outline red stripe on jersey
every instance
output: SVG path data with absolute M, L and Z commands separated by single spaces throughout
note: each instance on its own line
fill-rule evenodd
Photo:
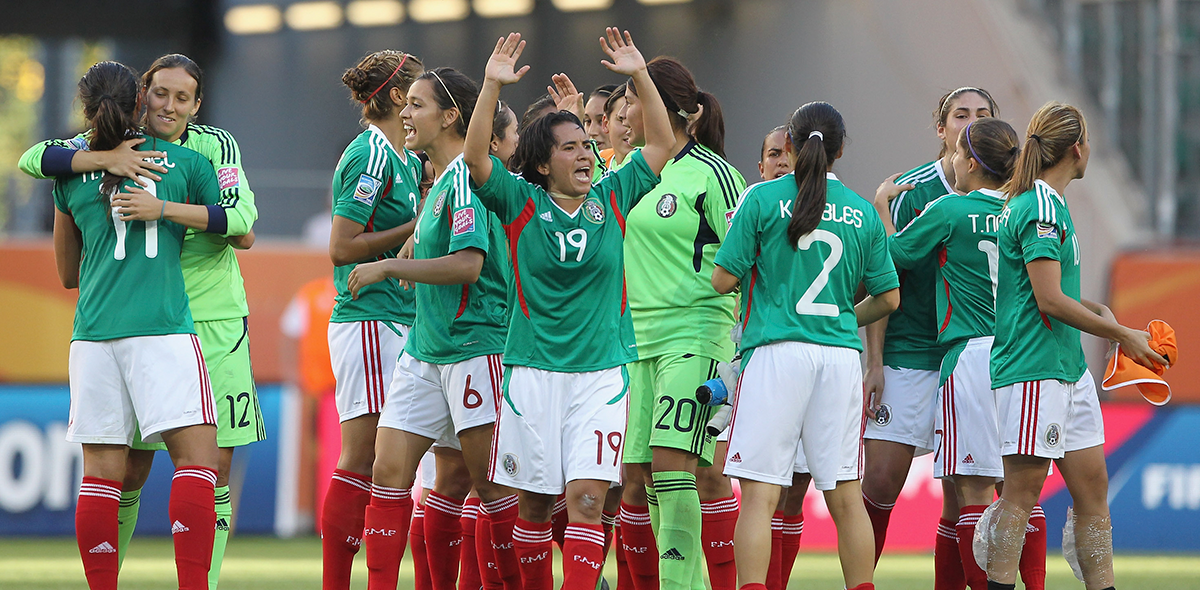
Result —
M 947 262 L 947 251 L 944 246 L 939 248 L 938 253 L 938 259 L 939 267 L 944 267 Z
M 503 226 L 510 245 L 510 258 L 513 266 L 514 282 L 519 303 L 522 311 L 526 317 L 530 317 L 526 301 L 524 297 L 517 253 L 520 236 L 525 228 L 536 212 L 536 206 L 533 200 L 529 199 L 522 211 L 512 223 Z
M 1044 312 L 1038 311 L 1041 318 L 1042 322 L 1047 329 L 1052 329 L 1052 327 L 1048 317 Z
M 948 281 L 943 279 L 944 286 L 947 303 L 946 315 L 942 324 L 938 331 L 940 335 L 948 326 L 952 313 L 952 303 L 950 297 L 950 290 Z
M 744 330 L 748 324 L 751 312 L 754 287 L 757 279 L 758 273 L 757 265 L 752 265 L 751 270 L 751 278 L 750 283 L 744 294 L 746 298 L 746 305 L 744 315 L 742 319 L 743 329 Z M 756 259 L 761 253 L 761 246 L 756 253 Z
M 624 237 L 626 230 L 626 221 L 619 208 L 616 200 L 615 191 L 610 191 L 610 205 Z
M 455 319 L 460 318 L 463 314 L 468 305 L 469 295 L 469 286 L 465 283 L 462 287 L 462 292 L 460 306 L 456 314 Z

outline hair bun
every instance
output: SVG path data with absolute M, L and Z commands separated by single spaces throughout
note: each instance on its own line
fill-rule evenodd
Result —
M 370 91 L 368 87 L 369 77 L 369 72 L 359 67 L 353 67 L 345 71 L 341 81 L 357 95 L 364 95 Z

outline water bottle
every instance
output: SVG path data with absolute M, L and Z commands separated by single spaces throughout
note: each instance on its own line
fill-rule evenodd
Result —
M 696 390 L 696 397 L 697 401 L 703 404 L 711 406 L 721 406 L 727 404 L 729 400 L 729 394 L 727 386 L 722 378 L 718 377 L 707 381 Z

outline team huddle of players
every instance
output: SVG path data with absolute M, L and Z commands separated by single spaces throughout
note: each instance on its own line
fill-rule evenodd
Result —
M 370 589 L 396 588 L 402 556 L 411 544 L 418 588 L 550 589 L 554 543 L 562 549 L 563 589 L 594 589 L 612 548 L 621 589 L 703 588 L 705 571 L 713 588 L 785 589 L 799 548 L 804 494 L 811 481 L 823 494 L 835 523 L 846 588 L 870 589 L 893 505 L 915 454 L 932 452 L 946 491 L 935 556 L 937 588 L 1013 588 L 1018 572 L 1028 589 L 1045 585 L 1045 519 L 1036 503 L 1050 460 L 1056 460 L 1074 498 L 1075 567 L 1090 589 L 1113 587 L 1102 419 L 1079 341 L 1080 329 L 1116 341 L 1135 361 L 1167 363 L 1147 346 L 1145 333 L 1119 326 L 1106 306 L 1079 299 L 1079 245 L 1063 189 L 1085 171 L 1090 148 L 1083 116 L 1072 106 L 1051 102 L 1035 114 L 1022 141 L 985 90 L 967 86 L 944 95 L 933 114 L 942 149 L 937 160 L 886 180 L 868 202 L 841 183 L 832 169 L 843 153 L 845 121 L 828 102 L 805 103 L 764 139 L 759 170 L 764 182 L 749 187 L 725 157 L 722 107 L 675 58 L 644 59 L 628 33 L 609 28 L 600 40 L 604 67 L 627 80 L 585 96 L 561 73 L 520 121 L 499 93 L 526 75 L 519 33 L 499 40 L 478 82 L 451 67 L 427 69 L 418 57 L 399 51 L 372 52 L 342 75 L 367 128 L 345 149 L 334 173 L 330 252 L 338 295 L 328 332 L 343 446 L 321 515 L 324 589 L 348 588 L 354 555 L 365 544 Z M 191 123 L 201 103 L 203 74 L 190 59 L 173 54 L 157 60 L 141 79 L 115 61 L 95 64 L 79 82 L 89 129 L 71 141 L 46 141 L 25 153 L 20 168 L 37 177 L 55 177 L 55 252 L 63 285 L 81 289 L 71 348 L 71 441 L 83 443 L 85 476 L 77 508 L 77 538 L 90 588 L 114 589 L 155 445 L 164 445 L 176 467 L 169 507 L 180 588 L 215 588 L 231 519 L 226 482 L 233 447 L 263 438 L 246 348 L 245 296 L 233 249 L 251 247 L 256 213 L 233 137 L 223 130 Z M 733 419 L 719 436 L 706 429 L 718 408 L 698 402 L 695 388 L 712 378 L 727 382 Z M 411 497 L 422 462 L 424 498 Z

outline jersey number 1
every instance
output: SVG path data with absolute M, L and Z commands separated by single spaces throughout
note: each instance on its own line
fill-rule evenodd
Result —
M 823 261 L 822 269 L 798 301 L 795 309 L 797 314 L 831 317 L 838 317 L 840 308 L 834 304 L 814 302 L 828 282 L 830 273 L 835 268 L 843 254 L 844 248 L 843 243 L 837 235 L 826 230 L 815 229 L 798 240 L 798 249 L 808 251 L 815 242 L 822 242 L 829 245 L 831 249 L 829 256 Z
M 126 222 L 121 220 L 116 208 L 111 208 L 111 216 L 117 236 L 117 240 L 114 252 L 114 259 L 120 261 L 126 259 L 126 246 L 127 224 L 133 222 Z M 158 220 L 145 221 L 145 254 L 147 258 L 156 258 L 158 251 Z M 155 182 L 145 177 L 139 177 L 140 181 L 147 183 L 145 189 L 150 195 L 157 197 L 157 187 Z

